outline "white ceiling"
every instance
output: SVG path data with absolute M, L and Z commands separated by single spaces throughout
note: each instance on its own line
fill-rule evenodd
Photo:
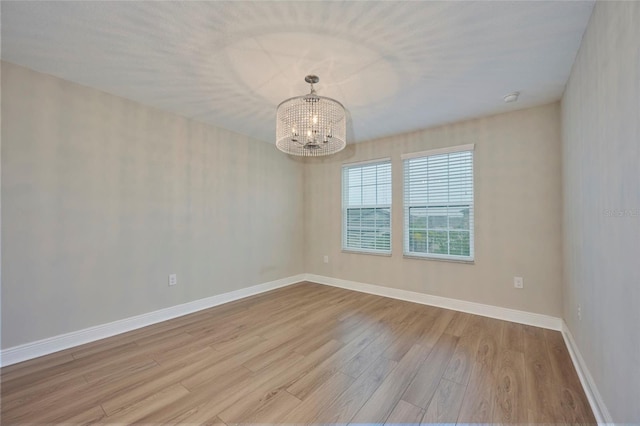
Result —
M 592 1 L 476 2 L 111 2 L 1 2 L 2 59 L 146 104 L 273 143 L 275 136 L 275 108 L 283 99 L 309 92 L 303 76 L 312 73 L 319 75 L 318 94 L 340 100 L 350 112 L 349 143 L 554 101 L 560 99 L 593 6 Z M 502 96 L 513 91 L 521 91 L 520 102 L 505 105 Z

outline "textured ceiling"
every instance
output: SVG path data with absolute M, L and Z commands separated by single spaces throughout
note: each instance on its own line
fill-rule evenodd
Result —
M 275 108 L 283 99 L 309 92 L 303 76 L 312 73 L 319 75 L 318 94 L 339 99 L 350 112 L 349 143 L 485 115 L 542 104 L 560 99 L 594 2 L 283 2 L 1 2 L 2 59 L 146 104 L 242 133 L 269 142 L 275 142 Z M 501 97 L 513 91 L 521 91 L 520 102 L 506 105 Z

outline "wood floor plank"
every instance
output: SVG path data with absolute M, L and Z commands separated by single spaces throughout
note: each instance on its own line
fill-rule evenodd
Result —
M 496 386 L 495 378 L 489 366 L 481 362 L 475 361 L 465 393 L 458 418 L 458 423 L 479 423 L 484 424 L 491 423 L 493 418 L 494 400 L 494 390 Z
M 429 317 L 421 317 L 418 310 L 408 310 L 408 315 L 399 323 L 398 327 L 393 330 L 396 337 L 383 353 L 384 357 L 398 361 L 405 355 L 412 346 L 421 340 L 422 336 L 429 332 L 434 325 L 434 320 Z
M 392 338 L 390 338 L 388 334 L 385 333 L 380 335 L 368 346 L 366 350 L 361 351 L 349 361 L 342 365 L 340 371 L 357 379 L 361 374 L 367 370 L 370 365 L 380 358 L 382 353 L 388 345 L 392 343 Z
M 378 356 L 354 382 L 351 386 L 344 391 L 341 395 L 328 406 L 323 417 L 325 419 L 324 423 L 333 424 L 343 424 L 349 422 L 382 383 L 390 372 L 396 367 L 397 362 L 383 357 Z
M 264 401 L 255 408 L 246 413 L 241 413 L 239 418 L 235 420 L 231 418 L 227 418 L 228 414 L 224 411 L 220 413 L 219 418 L 229 424 L 236 424 L 240 423 L 244 425 L 255 424 L 278 424 L 279 420 L 297 408 L 301 403 L 301 401 L 287 392 L 282 388 L 272 394 Z
M 55 399 L 58 394 L 68 389 L 73 389 L 86 386 L 86 381 L 82 375 L 74 375 L 68 379 L 56 378 L 57 379 L 35 384 L 31 386 L 21 388 L 17 388 L 11 393 L 7 392 L 3 392 L 2 397 L 2 411 L 5 414 L 32 404 L 36 401 L 40 402 L 48 400 Z
M 106 399 L 102 401 L 101 405 L 107 415 L 111 415 L 116 412 L 122 407 L 143 399 L 158 392 L 164 388 L 179 382 L 186 377 L 190 377 L 198 375 L 202 369 L 209 365 L 210 361 L 207 357 L 198 357 L 192 361 L 183 360 L 172 368 L 163 367 L 163 370 L 158 372 L 157 376 L 151 380 L 146 380 L 126 389 L 110 394 Z
M 395 407 L 387 419 L 384 425 L 419 425 L 424 414 L 424 410 L 403 400 L 399 400 Z
M 474 364 L 482 331 L 478 317 L 474 317 L 469 320 L 459 340 L 453 355 L 446 369 L 443 374 L 444 378 L 462 385 L 466 387 Z
M 552 378 L 557 395 L 556 402 L 556 415 L 567 423 L 590 424 L 597 423 L 589 406 L 589 403 L 581 387 L 580 381 L 574 368 L 566 346 L 560 332 L 549 330 L 544 330 L 544 333 L 553 374 Z
M 338 341 L 334 338 L 335 332 L 330 329 L 329 325 L 326 329 L 320 328 L 311 332 L 307 330 L 296 339 L 294 351 L 299 354 L 306 355 L 314 351 L 323 345 L 330 341 Z
M 298 379 L 318 367 L 325 360 L 334 354 L 339 343 L 334 340 L 311 354 L 293 362 L 287 361 L 278 366 L 273 366 L 262 374 L 256 375 L 248 391 L 244 392 L 239 399 L 218 412 L 218 416 L 224 421 L 228 419 L 241 419 L 245 417 L 251 417 L 254 412 L 270 402 L 274 395 L 288 388 Z M 292 352 L 292 355 L 299 355 Z
M 407 321 L 413 312 L 400 311 L 400 320 L 389 323 L 385 321 L 398 316 L 388 309 L 384 309 L 379 319 L 381 322 L 385 322 L 381 332 L 372 343 L 368 346 L 366 350 L 360 352 L 342 367 L 341 371 L 356 378 L 366 370 L 368 366 L 381 356 L 390 359 L 398 360 L 403 357 L 410 348 L 403 350 L 399 350 L 400 345 L 405 345 L 407 340 L 411 342 L 413 347 L 416 342 L 411 340 L 411 338 L 405 335 L 407 328 L 412 322 Z M 426 318 L 422 328 L 429 329 L 432 324 L 431 318 Z M 386 352 L 394 344 L 399 345 L 392 351 Z M 403 340 L 405 342 L 395 343 L 399 340 Z
M 124 363 L 119 363 L 115 365 L 110 365 L 94 370 L 83 375 L 84 379 L 89 383 L 100 383 L 102 384 L 123 379 L 142 371 L 159 366 L 157 362 L 152 359 L 143 359 L 142 360 Z
M 181 423 L 194 416 L 200 415 L 204 413 L 206 408 L 214 404 L 218 404 L 226 399 L 230 395 L 236 395 L 252 383 L 253 377 L 253 373 L 243 367 L 238 367 L 204 382 L 199 386 L 191 389 L 187 387 L 190 392 L 189 396 L 166 405 L 141 419 L 140 423 L 150 424 L 168 422 Z M 210 413 L 201 421 L 210 421 L 215 418 L 215 413 Z M 300 358 L 293 358 L 282 361 L 287 363 L 294 362 Z
M 444 332 L 447 328 L 455 315 L 455 311 L 450 310 L 446 309 L 434 308 L 437 313 L 430 329 L 421 337 L 420 344 L 425 347 L 433 347 Z
M 391 412 L 414 377 L 420 367 L 429 354 L 431 348 L 426 348 L 418 345 L 414 345 L 393 370 L 354 417 L 350 423 L 384 423 Z
M 14 379 L 2 383 L 3 387 L 3 392 L 9 393 L 13 393 L 15 389 L 36 385 L 48 381 L 62 379 L 66 379 L 72 376 L 81 375 L 98 367 L 102 361 L 113 362 L 117 359 L 121 361 L 133 357 L 138 357 L 131 354 L 138 346 L 133 342 L 126 344 L 112 347 L 79 360 L 74 360 L 61 364 L 56 365 L 44 370 L 37 371 L 31 374 L 26 374 Z
M 474 318 L 474 322 L 478 328 L 479 336 L 477 350 L 475 359 L 457 422 L 468 423 L 490 423 L 493 418 L 495 403 L 495 395 L 497 387 L 495 372 L 498 362 L 498 357 L 504 322 L 486 317 Z
M 528 422 L 528 415 L 527 400 L 525 397 L 525 380 L 524 373 L 525 369 L 524 354 L 521 352 L 510 350 L 504 350 L 500 353 L 495 375 L 496 377 L 496 387 L 494 395 L 495 401 L 494 400 L 493 422 L 501 424 L 524 423 Z
M 581 386 L 579 378 L 572 364 L 571 358 L 560 332 L 549 330 L 543 330 L 544 335 L 554 375 L 557 381 L 565 383 L 566 385 L 577 389 Z
M 430 424 L 434 423 L 441 424 L 456 423 L 458 418 L 466 388 L 466 384 L 462 385 L 443 378 L 438 385 L 429 405 L 422 420 L 422 424 Z
M 403 400 L 423 409 L 427 408 L 445 370 L 453 354 L 458 341 L 458 337 L 446 334 L 442 334 L 440 338 L 433 347 L 423 365 L 421 365 L 411 383 L 402 396 Z
M 556 390 L 557 395 L 555 402 L 555 417 L 560 422 L 566 424 L 596 425 L 597 422 L 588 404 L 584 403 L 584 393 L 579 391 L 575 391 L 569 387 L 560 385 Z
M 190 357 L 175 361 L 164 369 L 157 367 L 133 374 L 121 380 L 111 381 L 110 378 L 98 380 L 86 386 L 75 389 L 71 388 L 59 395 L 57 399 L 52 400 L 45 404 L 41 401 L 39 405 L 40 410 L 38 415 L 31 413 L 34 419 L 43 422 L 57 422 L 64 416 L 66 411 L 82 411 L 101 403 L 112 396 L 132 392 L 136 392 L 147 387 L 155 382 L 159 376 L 164 378 L 164 373 L 174 373 L 181 368 L 202 358 L 205 351 L 197 352 Z M 206 351 L 212 352 L 211 348 Z M 146 395 L 142 394 L 141 399 Z
M 257 354 L 250 358 L 245 362 L 243 364 L 246 368 L 254 372 L 258 372 L 266 368 L 272 363 L 276 362 L 287 356 L 294 351 L 294 346 L 284 345 L 274 347 L 262 353 Z
M 302 376 L 286 389 L 288 392 L 302 400 L 306 399 L 308 395 L 324 383 L 325 380 L 332 376 L 342 367 L 343 363 L 347 362 L 354 357 L 360 352 L 367 349 L 368 345 L 378 336 L 375 330 L 369 332 L 366 330 L 362 332 L 361 336 L 338 350 L 325 360 L 324 360 L 315 368 Z
M 524 327 L 520 324 L 513 323 L 509 322 L 504 325 L 501 345 L 504 349 L 521 352 L 524 352 Z
M 357 306 L 352 309 L 337 313 L 336 319 L 343 321 L 347 320 L 352 317 L 365 316 L 372 318 L 376 316 L 390 307 L 389 299 L 363 293 L 359 293 L 353 296 L 357 302 Z
M 180 384 L 176 384 L 163 388 L 155 394 L 152 394 L 145 398 L 129 405 L 124 404 L 118 407 L 118 410 L 109 415 L 105 420 L 109 423 L 118 424 L 122 423 L 127 424 L 133 424 L 148 414 L 169 403 L 179 399 L 189 394 L 189 391 Z
M 261 400 L 264 395 L 270 394 L 271 390 L 279 388 L 283 375 L 301 368 L 298 364 L 303 361 L 304 357 L 298 354 L 290 353 L 288 357 L 274 364 L 262 374 L 257 376 L 253 374 L 240 380 L 220 386 L 220 382 L 216 380 L 204 383 L 200 386 L 190 390 L 192 394 L 187 398 L 169 404 L 141 419 L 140 423 L 148 424 L 166 422 L 175 423 L 190 423 L 197 424 L 210 422 L 217 418 L 219 413 L 235 404 L 238 404 L 237 411 L 246 412 L 252 407 L 259 409 L 256 402 Z M 319 356 L 331 352 L 335 347 L 328 343 Z
M 43 370 L 47 370 L 61 364 L 65 364 L 74 360 L 71 350 L 67 350 L 40 357 L 3 367 L 0 370 L 0 379 L 3 384 L 5 384 L 25 375 L 31 375 Z
M 237 365 L 235 366 L 229 365 L 221 367 L 219 364 L 213 364 L 201 370 L 198 374 L 181 379 L 181 383 L 189 390 L 193 390 L 206 385 L 214 381 L 219 383 L 229 376 L 234 381 L 238 381 L 253 376 L 253 372 L 242 365 Z M 290 361 L 293 357 L 289 357 L 285 360 Z
M 444 333 L 459 337 L 462 335 L 471 315 L 467 313 L 461 312 L 455 312 L 453 317 L 447 326 L 443 331 Z
M 0 369 L 0 414 L 3 424 L 226 424 L 256 424 L 292 422 L 323 424 L 372 423 L 538 422 L 591 424 L 595 421 L 561 335 L 553 331 L 311 283 L 301 283 L 226 304 Z
M 476 361 L 486 366 L 488 371 L 493 371 L 498 359 L 498 354 L 502 337 L 502 329 L 504 325 L 503 321 L 484 317 L 480 319 L 481 329 L 480 338 L 478 343 L 478 347 L 476 355 Z
M 360 318 L 351 318 L 341 321 L 339 325 L 336 326 L 334 338 L 345 343 L 349 343 L 360 336 L 365 330 L 376 335 L 379 333 L 377 324 L 373 324 L 366 318 L 362 317 Z
M 526 341 L 528 339 L 531 343 L 532 339 L 544 339 L 544 330 L 541 328 L 528 325 L 521 325 L 521 327 L 523 331 L 523 337 L 524 337 Z M 526 347 L 525 345 L 525 349 L 526 351 Z
M 327 421 L 329 416 L 325 415 L 330 404 L 340 397 L 353 383 L 355 379 L 345 374 L 338 371 L 315 390 L 306 397 L 302 402 L 283 417 L 276 419 L 282 423 L 321 423 Z
M 71 417 L 67 417 L 63 416 L 59 424 L 72 426 L 85 425 L 91 425 L 95 424 L 106 423 L 106 415 L 100 406 L 95 406 L 76 414 L 71 415 Z
M 525 350 L 524 354 L 525 362 L 525 378 L 528 412 L 528 421 L 536 423 L 552 423 L 557 420 L 554 405 L 554 401 L 557 396 L 557 392 L 555 392 L 552 377 L 552 370 L 546 345 L 546 340 L 541 329 L 526 326 L 524 336 Z
M 126 350 L 133 346 L 137 345 L 134 338 L 127 335 L 125 336 L 119 336 L 115 339 L 103 339 L 83 345 L 77 348 L 72 348 L 72 355 L 74 360 L 78 360 L 86 357 L 99 355 L 108 351 L 110 353 L 118 353 L 123 348 Z
M 187 344 L 162 352 L 157 352 L 149 355 L 152 359 L 160 365 L 165 365 L 173 362 L 177 359 L 189 356 L 193 353 L 202 351 L 203 350 L 210 351 L 213 349 L 208 346 L 208 341 L 204 341 L 197 339 Z

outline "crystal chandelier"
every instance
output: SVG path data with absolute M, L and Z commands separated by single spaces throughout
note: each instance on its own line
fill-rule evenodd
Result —
M 317 95 L 313 85 L 319 82 L 319 78 L 314 75 L 307 75 L 304 80 L 312 86 L 309 94 L 295 97 L 285 100 L 277 107 L 276 144 L 277 148 L 288 154 L 311 157 L 328 155 L 341 151 L 346 146 L 346 117 L 345 110 L 342 104 L 333 99 Z

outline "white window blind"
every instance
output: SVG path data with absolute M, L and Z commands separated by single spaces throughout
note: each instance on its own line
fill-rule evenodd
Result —
M 342 186 L 343 200 L 343 233 L 342 237 L 343 249 L 355 251 L 387 254 L 391 252 L 391 164 L 389 159 L 372 163 L 348 165 L 343 166 Z
M 437 151 L 434 155 L 427 152 L 422 155 L 412 154 L 404 158 L 404 255 L 461 260 L 474 260 L 474 237 L 473 233 L 474 211 L 473 176 L 473 145 L 466 145 L 463 150 L 450 152 Z

